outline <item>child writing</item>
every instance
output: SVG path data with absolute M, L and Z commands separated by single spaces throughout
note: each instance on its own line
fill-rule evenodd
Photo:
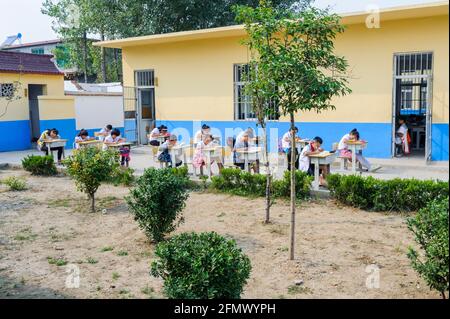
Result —
M 158 160 L 163 163 L 168 163 L 169 167 L 173 167 L 173 163 L 175 160 L 176 164 L 176 167 L 180 167 L 183 163 L 182 161 L 177 159 L 177 158 L 172 159 L 172 157 L 170 153 L 170 150 L 177 145 L 178 140 L 177 136 L 173 135 L 171 135 L 167 141 L 160 146 L 160 149 L 161 153 L 158 157 Z
M 213 140 L 213 136 L 209 134 L 203 136 L 203 140 L 197 144 L 197 146 L 193 159 L 193 164 L 194 168 L 200 168 L 200 175 L 204 175 L 203 169 L 206 165 L 208 160 L 206 155 L 204 153 L 204 149 L 209 148 L 211 148 L 218 145 Z M 220 158 L 211 158 L 211 163 L 216 162 L 218 166 L 220 171 L 224 168 L 223 164 Z
M 116 129 L 111 132 L 111 135 L 104 139 L 104 150 L 108 150 L 108 145 L 112 145 L 126 142 L 126 138 L 121 138 L 121 132 L 117 129 Z M 129 163 L 131 159 L 130 154 L 130 147 L 128 146 L 121 146 L 119 149 L 120 154 L 121 158 L 121 166 L 124 166 L 129 167 Z
M 308 145 L 304 147 L 300 155 L 299 164 L 301 171 L 308 173 L 308 175 L 314 176 L 315 168 L 314 164 L 311 164 L 310 156 L 319 154 L 325 151 L 321 147 L 323 143 L 323 139 L 319 137 L 315 137 L 312 142 Z M 319 171 L 320 175 L 320 186 L 327 186 L 326 179 L 329 172 L 329 165 L 320 165 Z
M 88 130 L 82 129 L 79 133 L 75 139 L 75 149 L 80 149 L 81 146 L 80 143 L 83 142 L 94 140 L 96 139 L 94 138 L 89 136 Z

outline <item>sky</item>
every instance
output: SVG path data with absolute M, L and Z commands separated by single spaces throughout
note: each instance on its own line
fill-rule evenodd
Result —
M 0 44 L 5 40 L 7 36 L 22 33 L 22 42 L 25 43 L 39 41 L 49 40 L 57 38 L 51 27 L 52 23 L 51 19 L 47 16 L 42 14 L 40 10 L 43 0 L 0 0 Z M 322 8 L 330 6 L 334 11 L 339 13 L 346 12 L 351 12 L 364 11 L 368 5 L 377 5 L 381 8 L 423 3 L 434 2 L 438 0 L 315 0 L 315 5 Z

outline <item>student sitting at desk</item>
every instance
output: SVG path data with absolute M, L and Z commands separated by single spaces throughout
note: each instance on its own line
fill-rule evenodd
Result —
M 110 135 L 112 130 L 113 130 L 113 126 L 111 125 L 107 125 L 97 134 L 100 140 L 103 141 L 104 141 L 104 139 Z
M 234 164 L 242 170 L 246 169 L 245 168 L 245 159 L 240 156 L 239 157 L 238 150 L 248 150 L 252 145 L 248 132 L 241 133 L 241 137 L 236 139 L 236 142 L 234 146 Z M 259 174 L 259 160 L 255 160 L 252 164 L 253 169 L 256 174 Z
M 295 155 L 296 156 L 295 167 L 297 169 L 299 169 L 299 160 L 298 151 L 296 147 L 292 147 L 291 145 L 293 133 L 298 134 L 299 131 L 297 127 L 293 128 L 295 129 L 292 129 L 283 136 L 282 141 L 282 148 L 286 155 L 287 153 L 288 166 L 288 170 L 291 171 L 291 163 L 292 149 L 294 149 Z
M 57 129 L 53 128 L 54 129 L 49 129 L 43 132 L 40 137 L 37 143 L 38 149 L 40 151 L 45 152 L 46 156 L 50 155 L 49 154 L 49 150 L 46 144 L 45 145 L 45 141 L 50 140 L 56 140 L 61 139 L 59 132 Z M 57 151 L 58 161 L 59 166 L 61 163 L 63 153 L 64 149 L 63 147 L 51 147 L 51 151 Z
M 300 155 L 300 160 L 299 158 L 300 166 L 300 170 L 307 173 L 311 176 L 314 176 L 315 168 L 314 164 L 311 164 L 310 156 L 314 155 L 318 155 L 324 151 L 321 147 L 323 143 L 322 138 L 316 136 L 311 143 L 304 147 Z M 320 186 L 327 186 L 326 180 L 327 176 L 330 172 L 329 165 L 320 165 L 320 171 L 319 169 L 320 179 Z
M 119 129 L 115 129 L 111 131 L 111 135 L 105 138 L 103 150 L 107 150 L 108 149 L 108 145 L 112 145 L 116 144 L 125 143 L 126 139 L 121 137 L 121 133 Z M 125 166 L 126 164 L 127 168 L 131 159 L 130 156 L 130 151 L 131 151 L 129 146 L 121 146 L 119 149 L 120 154 L 121 158 L 121 166 Z
M 76 149 L 80 149 L 81 145 L 80 146 L 80 142 L 85 142 L 95 140 L 95 138 L 89 136 L 88 130 L 82 129 L 79 133 L 75 139 L 75 144 L 74 142 L 75 148 Z
M 195 135 L 193 141 L 194 144 L 197 144 L 203 141 L 205 136 L 210 135 L 211 133 L 211 129 L 209 125 L 204 124 L 201 129 Z
M 400 157 L 404 155 L 409 155 L 410 153 L 410 149 L 411 137 L 409 133 L 409 129 L 407 125 L 405 120 L 401 118 L 400 120 L 399 118 L 399 124 L 400 126 L 396 133 L 396 157 Z
M 356 142 L 360 140 L 360 133 L 355 129 L 350 132 L 350 133 L 343 136 L 339 144 L 338 150 L 340 157 L 346 158 L 351 161 L 352 159 L 352 152 L 349 148 L 348 143 L 351 142 Z M 372 167 L 371 163 L 360 153 L 355 154 L 356 160 L 362 166 L 365 171 L 369 171 L 374 172 L 380 169 L 381 166 Z
M 160 138 L 162 136 L 168 136 L 168 129 L 166 126 L 162 125 L 159 127 L 157 127 L 152 130 L 150 134 L 149 143 L 152 146 L 160 146 L 161 144 L 159 140 L 157 139 Z
M 202 141 L 198 143 L 193 157 L 193 164 L 194 168 L 200 168 L 200 175 L 204 175 L 203 171 L 203 167 L 207 165 L 207 161 L 208 159 L 204 152 L 204 149 L 211 148 L 216 146 L 220 146 L 215 142 L 214 143 L 213 136 L 211 135 L 205 135 Z M 224 167 L 222 161 L 220 157 L 211 157 L 211 164 L 215 162 L 217 163 L 220 172 Z
M 172 159 L 170 152 L 171 149 L 177 145 L 177 143 L 178 139 L 176 135 L 171 135 L 167 141 L 161 145 L 159 149 L 160 149 L 161 153 L 158 157 L 158 161 L 169 164 L 169 167 L 173 167 L 173 161 L 177 162 L 176 163 L 176 167 L 178 167 L 182 165 L 183 164 L 182 160 L 177 159 L 179 158 Z

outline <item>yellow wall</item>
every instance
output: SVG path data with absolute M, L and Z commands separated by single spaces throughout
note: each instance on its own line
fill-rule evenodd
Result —
M 19 93 L 20 99 L 14 101 L 9 104 L 7 114 L 0 118 L 0 121 L 6 121 L 29 120 L 29 104 L 28 97 L 25 97 L 25 91 L 28 87 L 29 84 L 45 85 L 44 94 L 51 95 L 64 95 L 64 80 L 63 75 L 48 75 L 26 74 L 0 73 L 0 83 L 12 83 L 18 81 L 22 84 Z M 0 98 L 0 114 L 2 114 L 6 107 L 7 103 L 5 98 Z
M 40 120 L 47 120 L 70 119 L 75 119 L 75 114 L 74 97 L 68 96 L 39 96 L 39 114 Z
M 125 86 L 134 86 L 134 71 L 142 69 L 155 69 L 155 75 L 159 81 L 156 90 L 156 115 L 158 119 L 184 120 L 232 120 L 234 116 L 233 97 L 233 63 L 244 63 L 248 61 L 246 48 L 240 45 L 239 40 L 235 38 L 204 40 L 158 45 L 159 46 L 126 48 L 123 52 L 124 60 L 124 80 Z
M 297 119 L 307 122 L 339 122 L 390 123 L 392 119 L 393 54 L 402 52 L 433 51 L 435 60 L 434 71 L 434 123 L 448 123 L 449 116 L 448 77 L 448 15 L 435 17 L 382 22 L 380 29 L 368 29 L 363 25 L 351 25 L 345 33 L 336 40 L 337 52 L 347 57 L 350 63 L 351 77 L 350 85 L 353 91 L 352 95 L 334 100 L 337 110 L 320 114 L 313 113 L 301 114 Z M 249 61 L 246 48 L 240 44 L 240 38 L 225 38 L 131 47 L 123 48 L 124 86 L 134 86 L 134 70 L 154 69 L 158 82 L 156 89 L 156 114 L 158 120 L 179 120 L 230 121 L 234 120 L 233 90 L 233 64 Z

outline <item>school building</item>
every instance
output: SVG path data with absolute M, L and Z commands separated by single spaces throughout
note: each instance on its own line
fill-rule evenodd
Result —
M 392 8 L 381 11 L 379 25 L 376 18 L 367 13 L 342 14 L 342 23 L 347 25 L 347 30 L 337 38 L 335 44 L 337 53 L 346 57 L 350 65 L 350 86 L 354 93 L 333 102 L 337 109 L 319 114 L 314 112 L 297 114 L 296 119 L 302 137 L 311 138 L 321 135 L 327 148 L 351 130 L 357 128 L 369 143 L 366 156 L 377 158 L 391 158 L 393 154 L 397 118 L 407 117 L 413 139 L 414 156 L 423 156 L 424 160 L 447 161 L 449 157 L 449 62 L 448 1 L 422 5 Z M 97 44 L 105 47 L 122 49 L 124 82 L 125 129 L 127 138 L 145 144 L 148 130 L 156 125 L 164 124 L 181 136 L 186 143 L 185 134 L 192 136 L 205 122 L 223 136 L 228 137 L 237 128 L 255 127 L 256 123 L 250 106 L 242 91 L 241 72 L 250 57 L 247 48 L 240 42 L 247 35 L 242 25 L 211 29 L 147 36 L 102 42 Z M 269 124 L 271 147 L 276 147 L 277 141 L 289 128 L 288 118 L 283 117 Z
M 0 51 L 0 134 L 0 152 L 26 150 L 36 147 L 36 141 L 44 130 L 54 128 L 58 129 L 62 138 L 69 140 L 65 148 L 72 148 L 74 139 L 79 130 L 83 128 L 87 129 L 91 132 L 98 131 L 107 124 L 112 124 L 123 131 L 123 124 L 122 93 L 88 92 L 81 90 L 65 91 L 64 75 L 56 66 L 52 55 L 44 55 L 4 51 Z

